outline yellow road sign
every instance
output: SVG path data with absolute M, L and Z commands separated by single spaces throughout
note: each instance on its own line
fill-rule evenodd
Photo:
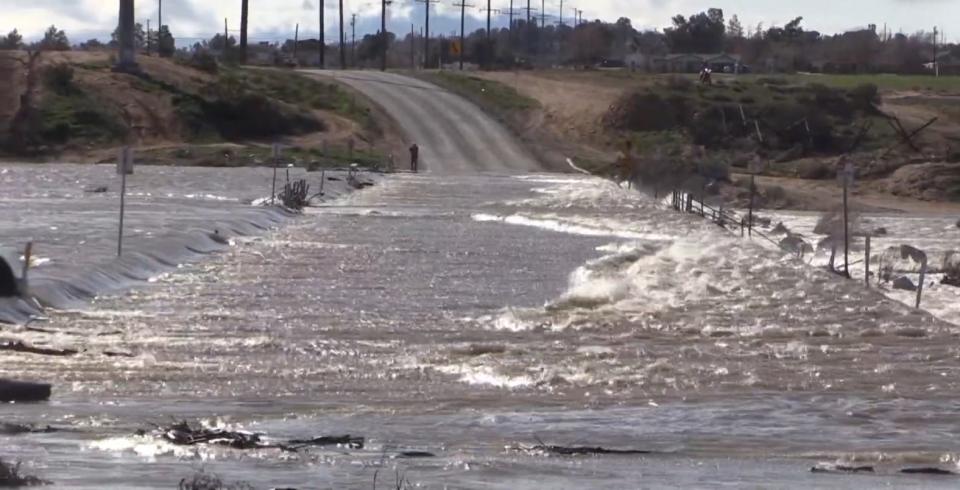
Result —
M 462 51 L 462 47 L 459 41 L 455 41 L 451 43 L 451 52 L 454 56 L 458 56 L 460 55 Z

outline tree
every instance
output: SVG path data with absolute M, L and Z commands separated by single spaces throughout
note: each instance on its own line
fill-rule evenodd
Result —
M 734 15 L 729 21 L 727 27 L 727 36 L 733 39 L 742 39 L 744 36 L 744 29 L 737 15 Z
M 79 49 L 87 51 L 103 49 L 106 45 L 97 39 L 93 38 L 87 41 L 80 44 Z
M 22 46 L 22 36 L 18 33 L 17 29 L 13 29 L 7 36 L 0 38 L 0 50 L 19 50 Z
M 43 38 L 39 45 L 40 50 L 53 51 L 66 51 L 70 50 L 70 45 L 69 40 L 63 30 L 59 30 L 52 24 L 45 33 Z
M 668 43 L 674 51 L 690 53 L 700 52 L 705 53 L 710 53 L 722 50 L 726 29 L 723 10 L 712 8 L 707 11 L 692 16 L 688 19 L 682 15 L 678 15 L 673 18 L 673 27 L 665 29 L 665 33 Z
M 158 52 L 160 57 L 172 57 L 176 50 L 176 45 L 175 40 L 170 31 L 168 26 L 162 26 L 159 30 L 157 35 L 158 37 Z
M 136 23 L 134 27 L 134 47 L 137 51 L 146 47 L 147 34 L 142 23 Z M 115 46 L 119 45 L 119 26 L 111 35 L 111 45 Z

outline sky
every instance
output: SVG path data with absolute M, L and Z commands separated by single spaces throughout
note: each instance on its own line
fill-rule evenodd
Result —
M 675 14 L 690 15 L 714 7 L 723 9 L 727 19 L 736 13 L 749 32 L 760 22 L 765 27 L 782 25 L 799 16 L 805 17 L 802 25 L 807 29 L 834 34 L 876 23 L 881 30 L 885 24 L 891 32 L 913 33 L 922 30 L 931 31 L 938 22 L 948 42 L 960 41 L 960 27 L 951 32 L 951 25 L 943 25 L 947 19 L 960 19 L 960 0 L 805 0 L 801 2 L 782 0 L 564 0 L 563 13 L 564 23 L 572 19 L 574 7 L 583 9 L 583 18 L 613 21 L 626 16 L 640 29 L 661 29 L 670 25 Z M 51 23 L 65 30 L 73 43 L 92 38 L 108 38 L 117 22 L 118 0 L 0 0 L 0 35 L 16 28 L 29 40 L 37 39 Z M 163 0 L 163 20 L 171 29 L 179 44 L 187 44 L 223 31 L 224 18 L 228 18 L 228 28 L 234 36 L 239 26 L 240 0 Z M 301 38 L 316 38 L 318 34 L 320 0 L 250 0 L 250 36 L 252 41 L 278 41 L 292 37 L 296 23 L 301 25 Z M 395 0 L 388 10 L 389 28 L 395 32 L 409 32 L 411 23 L 418 32 L 423 24 L 424 4 L 411 0 Z M 375 0 L 344 0 L 347 23 L 352 13 L 358 13 L 357 34 L 371 33 L 379 28 L 380 2 Z M 451 34 L 459 29 L 459 8 L 453 6 L 454 0 L 443 0 L 433 5 L 431 24 L 432 32 Z M 326 41 L 337 41 L 338 0 L 326 0 Z M 145 25 L 148 18 L 156 26 L 158 0 L 136 0 L 136 18 Z M 485 26 L 486 14 L 480 11 L 487 0 L 465 0 L 479 5 L 468 9 L 467 31 L 471 31 Z M 560 0 L 533 0 L 533 7 L 539 9 L 544 1 L 552 23 L 560 19 Z M 511 0 L 490 0 L 493 9 L 507 9 Z M 495 25 L 506 25 L 506 16 L 493 15 Z M 524 0 L 515 0 L 519 9 Z

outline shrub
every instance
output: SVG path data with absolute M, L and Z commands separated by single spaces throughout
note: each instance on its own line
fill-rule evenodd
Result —
M 770 202 L 782 202 L 786 200 L 787 194 L 784 188 L 780 186 L 769 186 L 765 190 L 766 199 Z
M 677 100 L 666 100 L 658 95 L 651 93 L 634 92 L 622 96 L 610 109 L 603 119 L 604 124 L 611 129 L 645 132 L 650 131 L 662 131 L 676 128 L 681 123 L 682 117 L 678 117 L 678 111 L 675 104 L 682 104 L 682 97 Z
M 832 167 L 823 161 L 817 160 L 808 160 L 799 164 L 797 168 L 798 176 L 803 179 L 818 180 L 828 179 L 832 176 L 834 172 Z
M 690 79 L 686 77 L 678 75 L 672 75 L 666 79 L 666 85 L 669 89 L 682 92 L 689 92 L 694 86 L 694 82 Z
M 881 102 L 881 98 L 879 94 L 879 90 L 876 85 L 867 83 L 859 85 L 850 90 L 848 93 L 852 105 L 855 109 L 865 113 L 872 113 L 876 111 L 878 106 Z
M 204 88 L 203 97 L 185 94 L 175 97 L 173 101 L 179 115 L 185 122 L 188 130 L 192 136 L 200 136 L 214 132 L 225 139 L 232 140 L 248 138 L 264 138 L 284 134 L 301 134 L 325 129 L 322 122 L 305 113 L 288 109 L 259 93 L 250 90 L 242 79 L 226 76 Z
M 217 74 L 219 71 L 219 64 L 216 58 L 208 52 L 202 51 L 198 51 L 191 56 L 186 62 L 187 65 L 201 71 L 212 74 Z
M 854 109 L 848 100 L 840 90 L 828 87 L 821 84 L 811 84 L 808 89 L 813 96 L 813 101 L 816 106 L 831 115 L 848 121 L 854 114 Z
M 74 69 L 70 66 L 66 64 L 60 64 L 49 67 L 43 71 L 43 77 L 44 85 L 52 91 L 60 95 L 68 95 L 76 90 L 74 83 Z

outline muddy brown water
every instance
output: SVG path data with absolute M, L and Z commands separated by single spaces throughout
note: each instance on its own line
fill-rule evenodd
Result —
M 48 404 L 0 406 L 3 422 L 50 424 L 69 431 L 0 438 L 0 457 L 26 461 L 25 469 L 67 488 L 169 488 L 199 469 L 259 487 L 372 488 L 375 474 L 384 489 L 399 471 L 420 488 L 673 488 L 677 487 L 848 488 L 883 485 L 905 488 L 956 487 L 955 477 L 897 474 L 904 465 L 957 469 L 958 329 L 935 312 L 916 311 L 881 294 L 838 279 L 696 219 L 668 212 L 648 199 L 590 178 L 540 176 L 396 176 L 371 189 L 334 201 L 259 237 L 237 238 L 233 246 L 80 309 L 54 312 L 40 326 L 56 334 L 3 326 L 0 335 L 43 345 L 80 347 L 81 355 L 57 359 L 0 352 L 0 377 L 53 381 L 54 397 Z M 193 189 L 215 182 L 206 199 L 142 195 L 144 207 L 171 210 L 142 216 L 141 229 L 166 229 L 250 212 L 244 201 L 263 195 L 263 173 L 190 170 Z M 318 449 L 298 454 L 208 447 L 179 448 L 133 432 L 177 419 L 256 431 L 275 439 L 347 433 L 369 438 L 364 450 Z M 95 226 L 76 231 L 90 243 L 108 243 L 112 205 L 80 192 L 69 209 L 42 196 L 19 196 L 39 216 L 60 216 L 67 236 L 78 210 Z M 512 445 L 538 443 L 654 450 L 643 456 L 546 456 L 514 451 Z M 817 462 L 871 464 L 875 474 L 825 475 L 808 471 Z M 64 244 L 37 271 L 94 256 Z M 110 178 L 92 170 L 74 169 L 80 183 Z M 435 458 L 406 459 L 395 456 L 404 450 L 431 451 Z M 6 213 L 0 235 L 6 245 L 15 226 Z M 12 182 L 37 176 L 18 167 Z M 105 357 L 104 351 L 129 352 L 133 357 Z

